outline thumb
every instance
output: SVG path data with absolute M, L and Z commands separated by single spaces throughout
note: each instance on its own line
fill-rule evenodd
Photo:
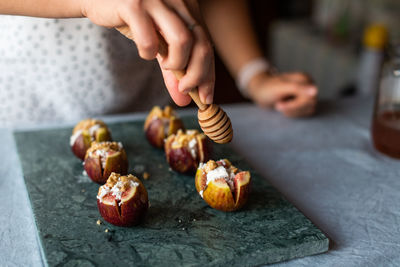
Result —
M 191 99 L 189 95 L 179 92 L 178 88 L 179 82 L 176 78 L 172 71 L 167 70 L 161 69 L 164 80 L 164 82 L 171 97 L 175 103 L 179 106 L 184 106 L 188 105 L 191 101 Z

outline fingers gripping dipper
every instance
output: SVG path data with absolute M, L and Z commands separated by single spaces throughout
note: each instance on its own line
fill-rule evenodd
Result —
M 222 144 L 227 143 L 231 141 L 233 137 L 233 132 L 231 123 L 229 118 L 225 112 L 221 108 L 214 104 L 209 105 L 202 103 L 199 96 L 197 87 L 188 92 L 190 96 L 199 108 L 198 113 L 198 121 L 200 126 L 205 134 L 211 139 L 215 142 Z M 159 51 L 161 56 L 166 56 L 168 52 L 167 49 L 167 45 L 161 36 L 160 38 Z M 185 75 L 185 71 L 181 70 L 173 71 L 175 77 L 179 80 Z
M 228 143 L 232 140 L 233 136 L 233 131 L 230 119 L 224 111 L 218 106 L 214 104 L 208 105 L 201 102 L 198 92 L 198 88 L 194 88 L 189 94 L 198 107 L 198 121 L 200 126 L 205 134 L 211 139 L 215 142 L 221 144 Z M 159 54 L 164 57 L 168 55 L 168 47 L 163 37 L 159 34 Z M 116 29 L 129 38 L 133 39 L 130 32 L 129 27 L 123 26 Z M 173 72 L 176 78 L 179 80 L 185 75 L 185 70 L 175 70 Z

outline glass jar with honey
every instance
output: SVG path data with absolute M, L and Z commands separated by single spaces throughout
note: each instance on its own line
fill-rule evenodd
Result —
M 372 125 L 372 137 L 375 148 L 379 151 L 392 157 L 399 158 L 400 160 L 400 45 L 394 48 L 391 56 L 391 60 L 386 63 L 383 68 L 381 77 L 380 86 L 377 92 L 374 109 Z

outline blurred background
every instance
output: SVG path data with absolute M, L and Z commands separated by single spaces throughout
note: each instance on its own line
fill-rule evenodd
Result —
M 251 0 L 250 5 L 254 24 L 257 31 L 258 37 L 266 56 L 279 71 L 303 71 L 311 74 L 320 90 L 320 100 L 332 100 L 345 97 L 354 97 L 365 94 L 371 94 L 370 90 L 372 80 L 379 79 L 380 66 L 387 57 L 390 47 L 400 44 L 400 0 L 394 0 L 280 0 Z M 244 101 L 237 89 L 234 81 L 217 57 L 216 64 L 217 79 L 216 84 L 216 103 L 228 103 Z

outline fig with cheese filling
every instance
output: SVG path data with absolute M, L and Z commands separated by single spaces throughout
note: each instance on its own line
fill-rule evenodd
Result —
M 195 178 L 195 187 L 199 194 L 210 207 L 223 211 L 234 211 L 242 208 L 249 198 L 250 190 L 250 183 L 251 179 L 249 171 L 241 171 L 235 167 L 226 158 L 218 161 L 210 160 L 205 164 L 201 164 L 197 170 Z
M 152 146 L 159 148 L 164 148 L 164 140 L 169 136 L 176 133 L 180 129 L 185 129 L 182 122 L 175 112 L 170 106 L 166 106 L 163 111 L 160 107 L 156 106 L 151 110 L 145 121 L 144 129 L 147 139 Z
M 72 134 L 70 138 L 70 144 L 72 151 L 76 157 L 77 157 L 83 161 L 86 154 L 86 152 L 90 147 L 93 141 L 99 142 L 106 141 L 111 141 L 111 134 L 108 128 L 104 122 L 100 120 L 92 119 L 86 119 L 79 122 L 74 128 Z
M 182 173 L 194 173 L 198 167 L 201 162 L 206 162 L 209 158 L 211 153 L 209 140 L 204 134 L 200 133 L 196 130 L 187 130 L 186 132 L 179 130 L 176 134 L 170 135 L 167 139 L 165 143 L 165 151 L 167 160 L 171 168 L 176 171 Z
M 106 183 L 99 188 L 97 199 L 98 208 L 101 215 L 106 221 L 117 226 L 124 226 L 126 227 L 136 225 L 144 218 L 149 206 L 147 190 L 138 178 L 130 174 L 126 176 L 122 176 L 116 173 L 111 173 Z
M 93 142 L 91 146 L 87 151 L 85 158 L 84 164 L 84 168 L 88 176 L 95 182 L 100 184 L 104 184 L 107 180 L 111 173 L 114 172 L 121 174 L 126 174 L 128 170 L 128 161 L 126 153 L 121 143 L 117 142 L 110 142 Z

